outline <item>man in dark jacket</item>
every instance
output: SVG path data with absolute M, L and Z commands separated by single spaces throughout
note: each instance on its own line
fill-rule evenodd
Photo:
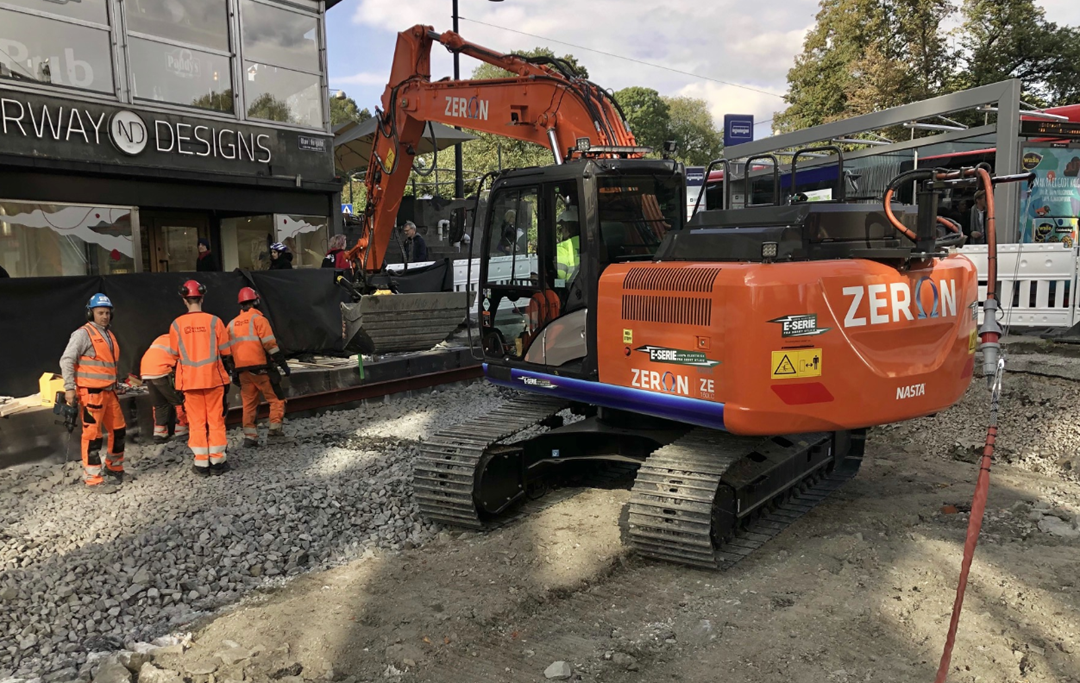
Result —
M 217 260 L 215 255 L 211 252 L 209 239 L 204 238 L 198 238 L 198 257 L 196 270 L 199 272 L 216 272 L 221 270 L 220 265 Z
M 269 267 L 270 270 L 277 269 L 291 269 L 293 255 L 284 244 L 279 242 L 271 245 L 270 252 L 271 261 Z
M 406 221 L 403 230 L 406 238 L 404 243 L 405 257 L 405 263 L 412 263 L 423 262 L 428 260 L 428 254 L 426 244 L 423 238 L 417 234 L 416 225 L 411 221 Z

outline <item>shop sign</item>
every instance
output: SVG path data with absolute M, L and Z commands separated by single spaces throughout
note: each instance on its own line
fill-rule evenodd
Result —
M 103 161 L 111 154 L 118 161 L 139 161 L 146 165 L 180 167 L 204 170 L 268 172 L 268 166 L 273 164 L 275 174 L 300 174 L 312 180 L 330 180 L 333 176 L 332 156 L 326 139 L 293 132 L 185 116 L 181 114 L 164 114 L 98 104 L 0 91 L 0 145 L 9 153 L 73 160 Z

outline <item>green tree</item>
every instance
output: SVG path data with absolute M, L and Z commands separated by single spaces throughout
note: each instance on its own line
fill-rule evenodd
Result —
M 192 106 L 215 111 L 233 113 L 233 93 L 230 88 L 222 92 L 212 92 L 193 100 Z
M 657 152 L 661 150 L 664 142 L 671 139 L 671 118 L 668 104 L 655 90 L 637 86 L 631 86 L 615 92 L 614 96 L 627 118 L 627 122 L 638 144 L 651 147 Z
M 942 25 L 955 10 L 950 0 L 822 0 L 815 25 L 806 38 L 803 51 L 788 75 L 789 91 L 785 97 L 789 107 L 775 116 L 774 129 L 781 131 L 795 130 L 939 95 L 946 90 L 953 58 Z
M 329 101 L 331 122 L 332 126 L 336 126 L 347 121 L 353 121 L 361 123 L 373 117 L 367 108 L 360 109 L 355 101 L 351 98 L 344 95 L 340 90 L 338 95 L 331 96 Z
M 520 57 L 529 58 L 545 57 L 560 60 L 568 65 L 578 77 L 588 78 L 588 70 L 573 55 L 567 54 L 557 58 L 551 49 L 544 47 L 536 47 L 531 50 L 513 52 L 512 54 Z M 500 78 L 515 77 L 513 73 L 485 62 L 474 69 L 471 78 L 478 80 L 486 80 Z
M 711 161 L 719 157 L 723 148 L 723 136 L 716 128 L 705 100 L 688 97 L 663 98 L 668 107 L 670 139 L 674 139 L 677 144 L 676 158 L 688 165 L 706 165 Z
M 290 123 L 296 123 L 294 119 L 287 103 L 275 97 L 269 93 L 264 93 L 254 100 L 248 107 L 247 116 L 253 118 Z
M 1012 78 L 1022 79 L 1025 99 L 1034 104 L 1053 106 L 1075 101 L 1080 95 L 1080 31 L 1072 27 L 1063 27 L 1046 20 L 1045 13 L 1033 0 L 965 0 L 961 11 L 964 21 L 958 32 L 964 60 L 954 79 L 956 89 L 970 88 Z

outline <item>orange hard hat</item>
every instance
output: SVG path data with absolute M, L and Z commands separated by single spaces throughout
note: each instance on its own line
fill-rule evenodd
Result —
M 206 287 L 195 280 L 188 280 L 181 285 L 179 289 L 179 293 L 182 298 L 198 298 L 203 296 L 206 291 Z
M 244 287 L 239 291 L 238 298 L 238 303 L 242 304 L 249 301 L 256 301 L 260 298 L 255 290 L 250 287 Z

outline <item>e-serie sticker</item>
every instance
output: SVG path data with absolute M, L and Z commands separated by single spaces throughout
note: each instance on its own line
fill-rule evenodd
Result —
M 720 361 L 711 360 L 702 352 L 647 345 L 635 348 L 635 351 L 647 353 L 651 362 L 693 366 L 709 368 L 719 365 Z
M 540 388 L 551 389 L 556 388 L 556 385 L 546 379 L 527 377 L 521 377 L 523 384 L 527 386 L 534 386 Z
M 796 337 L 815 336 L 827 332 L 832 328 L 818 328 L 817 323 L 816 314 L 800 314 L 785 316 L 768 321 L 782 325 L 782 337 L 786 338 L 791 337 Z

